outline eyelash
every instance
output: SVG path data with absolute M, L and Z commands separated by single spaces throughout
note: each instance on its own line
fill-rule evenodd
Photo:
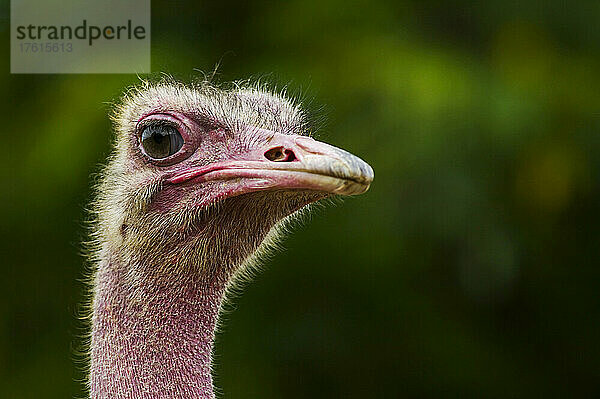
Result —
M 158 127 L 165 126 L 172 127 L 180 132 L 183 137 L 181 126 L 168 120 L 158 119 L 154 119 L 150 120 L 146 120 L 141 122 L 136 129 L 137 132 L 136 135 L 139 141 L 141 138 L 144 130 L 148 127 Z

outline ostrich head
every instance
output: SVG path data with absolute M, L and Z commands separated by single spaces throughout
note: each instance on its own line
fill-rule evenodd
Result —
M 329 196 L 359 194 L 367 190 L 374 173 L 365 162 L 345 151 L 310 138 L 304 112 L 290 100 L 257 87 L 239 87 L 223 90 L 206 83 L 190 87 L 172 81 L 132 89 L 115 114 L 117 135 L 114 150 L 98 189 L 95 260 L 97 267 L 92 320 L 91 389 L 92 397 L 125 397 L 118 387 L 141 391 L 131 397 L 167 397 L 183 390 L 191 397 L 212 397 L 211 377 L 195 371 L 209 364 L 214 326 L 223 295 L 230 281 L 270 238 L 287 217 L 311 203 Z M 150 363 L 162 372 L 147 371 Z M 194 368 L 194 359 L 199 359 L 198 367 Z
M 372 168 L 358 158 L 341 149 L 316 141 L 307 136 L 307 121 L 301 109 L 286 98 L 255 88 L 241 88 L 225 91 L 206 84 L 191 88 L 175 83 L 165 83 L 142 88 L 129 94 L 116 114 L 117 130 L 116 151 L 109 165 L 100 191 L 98 232 L 104 244 L 117 247 L 112 252 L 126 259 L 139 258 L 137 264 L 195 268 L 202 277 L 227 277 L 241 261 L 253 254 L 274 225 L 305 205 L 333 194 L 345 195 L 362 193 L 367 190 L 373 177 Z M 152 266 L 151 270 L 127 270 L 132 277 L 142 277 L 145 272 L 156 278 L 173 278 L 167 271 Z M 227 270 L 207 270 L 217 262 Z

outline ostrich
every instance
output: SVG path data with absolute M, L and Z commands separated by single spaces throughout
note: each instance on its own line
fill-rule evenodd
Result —
M 234 283 L 248 272 L 277 236 L 287 221 L 311 203 L 333 195 L 353 195 L 366 192 L 373 178 L 372 168 L 356 156 L 310 137 L 305 114 L 295 102 L 260 85 L 238 84 L 223 88 L 207 82 L 186 85 L 169 79 L 154 83 L 145 83 L 127 92 L 114 114 L 116 137 L 113 151 L 97 185 L 97 197 L 92 206 L 94 216 L 91 261 L 93 268 L 89 362 L 89 390 L 91 398 L 214 398 L 211 371 L 211 361 L 216 325 L 225 296 Z

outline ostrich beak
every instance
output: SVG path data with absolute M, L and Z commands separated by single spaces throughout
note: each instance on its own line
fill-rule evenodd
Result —
M 170 177 L 167 181 L 173 184 L 179 184 L 193 179 L 195 183 L 219 180 L 235 180 L 235 189 L 229 188 L 223 196 L 232 196 L 254 191 L 271 190 L 295 190 L 312 191 L 342 195 L 357 195 L 367 191 L 374 177 L 373 168 L 360 158 L 344 150 L 305 136 L 281 134 L 265 131 L 264 145 L 241 155 L 234 160 L 221 161 L 205 166 L 186 170 Z

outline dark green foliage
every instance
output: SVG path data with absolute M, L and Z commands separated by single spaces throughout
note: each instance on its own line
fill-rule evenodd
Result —
M 276 254 L 236 303 L 236 311 L 226 316 L 225 329 L 217 341 L 216 383 L 225 398 L 543 398 L 590 397 L 600 396 L 600 294 L 600 251 L 600 6 L 595 2 L 489 0 L 480 2 L 295 0 L 290 2 L 153 2 L 152 67 L 186 81 L 201 76 L 194 68 L 210 72 L 219 61 L 217 80 L 227 81 L 251 76 L 289 85 L 289 91 L 309 100 L 308 110 L 329 121 L 316 135 L 361 156 L 373 166 L 376 177 L 369 193 L 342 206 L 315 211 L 311 221 L 285 241 L 286 251 Z M 8 4 L 3 3 L 0 15 L 1 114 L 4 149 L 0 158 L 1 262 L 0 305 L 0 393 L 7 398 L 67 398 L 82 394 L 74 353 L 81 330 L 75 318 L 83 298 L 81 244 L 91 176 L 106 157 L 111 139 L 108 104 L 138 78 L 127 75 L 9 75 Z

